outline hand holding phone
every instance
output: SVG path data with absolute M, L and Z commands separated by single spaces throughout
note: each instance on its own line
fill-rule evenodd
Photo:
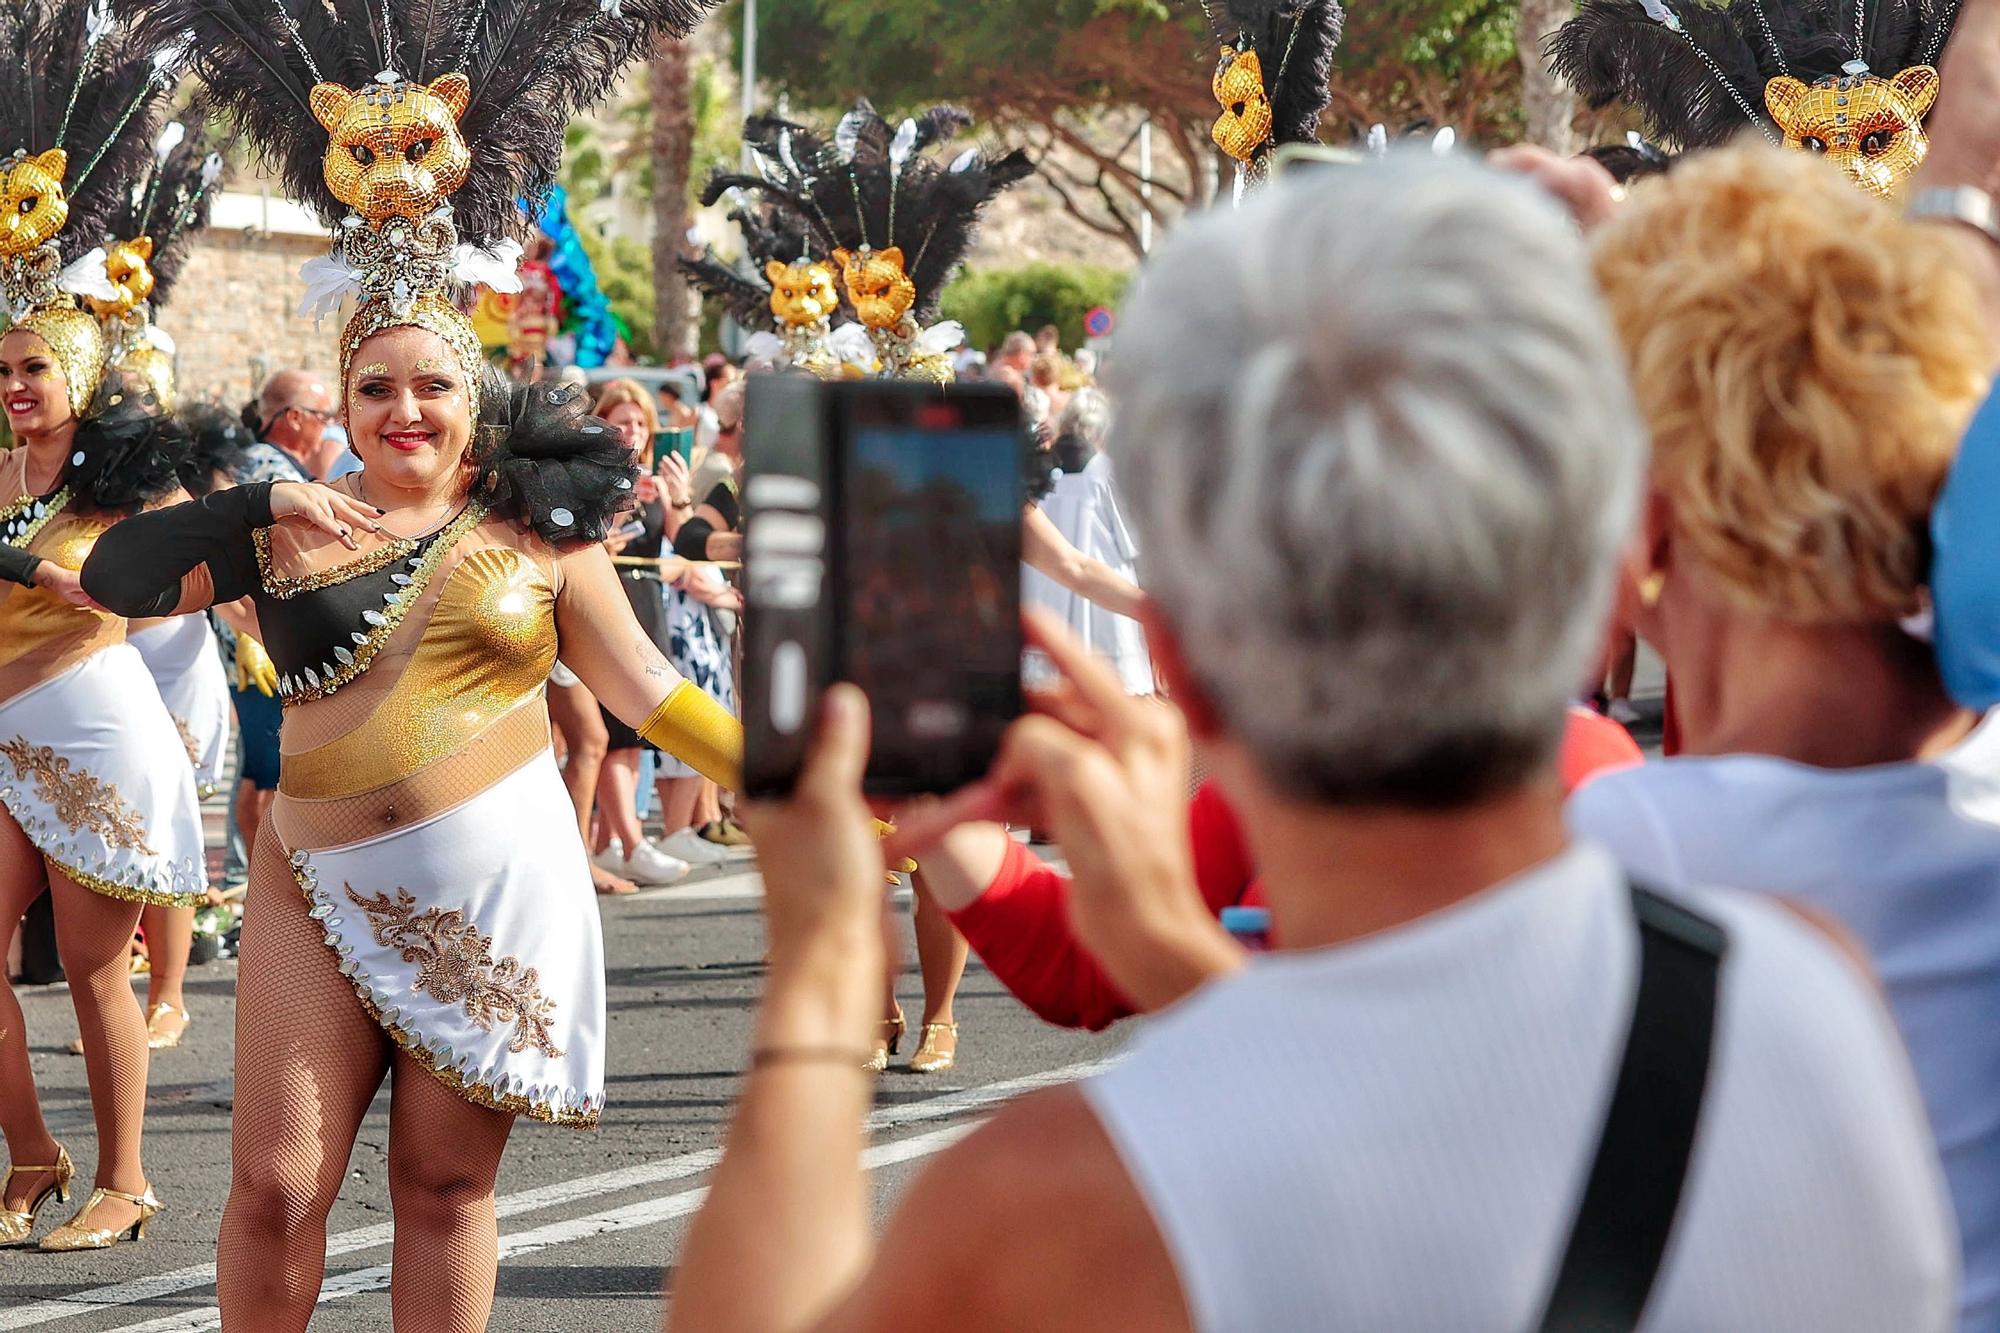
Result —
M 1019 401 L 1005 386 L 819 381 L 775 374 L 750 380 L 744 486 L 746 795 L 778 795 L 790 790 L 807 750 L 810 702 L 836 680 L 860 685 L 872 705 L 873 741 L 865 786 L 872 796 L 905 796 L 954 790 L 987 772 L 1006 726 L 1021 713 L 1019 587 L 1022 507 Z

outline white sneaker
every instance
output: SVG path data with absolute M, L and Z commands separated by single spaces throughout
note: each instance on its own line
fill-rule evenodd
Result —
M 596 867 L 609 873 L 623 877 L 627 876 L 627 865 L 619 843 L 614 839 L 602 850 L 592 855 L 591 860 Z
M 685 827 L 654 844 L 664 852 L 698 867 L 719 865 L 729 858 L 727 849 L 702 839 L 692 827 Z
M 1627 699 L 1619 698 L 1611 701 L 1606 708 L 1606 716 L 1615 722 L 1628 727 L 1640 721 L 1640 714 Z
M 686 877 L 692 870 L 687 862 L 669 854 L 647 841 L 642 840 L 629 857 L 623 861 L 620 873 L 637 884 L 651 886 L 670 884 Z

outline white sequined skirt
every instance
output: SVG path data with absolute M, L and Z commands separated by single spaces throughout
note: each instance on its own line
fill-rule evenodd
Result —
M 205 856 L 195 784 L 186 749 L 137 650 L 119 643 L 0 704 L 0 802 L 47 859 L 81 885 L 108 896 L 157 905 L 186 906 L 201 902 L 206 890 Z
M 128 641 L 142 656 L 176 725 L 194 771 L 199 795 L 212 794 L 220 785 L 232 711 L 227 674 L 220 658 L 216 640 L 205 615 L 197 614 L 169 618 L 132 634 Z
M 593 1126 L 603 1106 L 605 1019 L 604 961 L 596 895 L 571 804 L 552 753 L 546 751 L 468 802 L 421 824 L 354 844 L 323 849 L 289 848 L 291 867 L 342 973 L 397 1044 L 474 1103 L 556 1124 Z

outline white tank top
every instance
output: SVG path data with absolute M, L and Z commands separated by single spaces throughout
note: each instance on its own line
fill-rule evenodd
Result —
M 1519 1331 L 1532 1329 L 1555 1273 L 1600 1129 L 1636 990 L 1637 937 L 1623 876 L 1601 851 L 1577 847 L 1527 874 L 1414 924 L 1336 948 L 1270 956 L 1150 1022 L 1129 1058 L 1084 1088 L 1164 1238 L 1197 1330 Z M 1714 1061 L 1679 1218 L 1643 1325 L 1647 1333 L 1798 1330 L 1819 1333 L 1930 1333 L 1953 1325 L 1956 1250 L 1938 1166 L 1907 1063 L 1881 1004 L 1855 970 L 1781 907 L 1745 896 L 1675 891 L 1728 931 Z

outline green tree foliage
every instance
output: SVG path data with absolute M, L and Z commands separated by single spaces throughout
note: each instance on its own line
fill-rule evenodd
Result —
M 1012 330 L 1034 331 L 1051 323 L 1060 330 L 1063 347 L 1073 349 L 1084 343 L 1083 317 L 1094 306 L 1115 307 L 1125 290 L 1128 274 L 1093 265 L 1063 265 L 1039 262 L 1008 269 L 966 270 L 941 293 L 941 316 L 964 324 L 969 345 L 981 349 L 994 347 Z

